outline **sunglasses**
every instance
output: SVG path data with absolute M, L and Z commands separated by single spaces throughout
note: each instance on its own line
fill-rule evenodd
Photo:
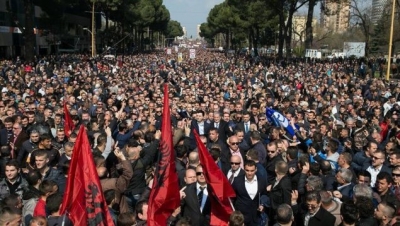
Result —
M 203 172 L 196 172 L 196 174 L 197 176 L 204 175 Z
M 267 153 L 269 153 L 273 154 L 277 151 L 267 151 Z
M 233 145 L 239 145 L 241 143 L 239 142 L 233 142 L 229 144 Z
M 392 177 L 400 177 L 400 174 L 392 173 Z
M 231 162 L 231 165 L 240 165 L 240 163 L 235 162 Z

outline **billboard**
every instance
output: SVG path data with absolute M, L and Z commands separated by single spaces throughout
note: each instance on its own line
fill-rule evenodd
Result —
M 306 49 L 305 57 L 312 58 L 316 58 L 320 59 L 322 55 L 321 52 L 315 49 Z
M 343 51 L 346 57 L 349 57 L 353 55 L 357 57 L 364 57 L 365 55 L 365 42 L 344 42 L 344 46 Z

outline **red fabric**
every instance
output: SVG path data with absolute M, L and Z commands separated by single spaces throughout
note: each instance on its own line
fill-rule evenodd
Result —
M 384 122 L 381 122 L 379 126 L 380 126 L 381 129 L 380 134 L 382 140 L 384 140 L 386 137 L 389 130 L 389 126 L 387 122 L 386 124 L 385 120 Z
M 25 71 L 26 72 L 32 72 L 33 69 L 32 66 L 28 65 L 27 66 L 26 65 L 24 69 Z
M 67 184 L 60 211 L 60 214 L 66 214 L 72 221 L 74 225 L 85 225 L 108 226 L 114 225 L 107 206 L 102 190 L 100 182 L 94 162 L 86 132 L 84 126 L 81 126 L 79 132 L 73 151 L 68 176 Z
M 154 178 L 153 187 L 150 194 L 148 210 L 148 215 L 147 226 L 165 226 L 168 218 L 176 208 L 180 207 L 180 198 L 178 180 L 175 163 L 175 158 L 172 139 L 171 123 L 168 93 L 168 85 L 164 83 L 164 100 L 163 105 L 164 107 L 163 111 L 161 131 L 162 131 L 160 143 L 160 156 L 161 156 L 156 168 Z
M 68 138 L 74 129 L 74 122 L 73 124 L 72 119 L 66 105 L 66 102 L 64 102 L 64 128 L 65 134 Z
M 201 141 L 197 131 L 193 130 L 194 135 L 198 149 L 200 161 L 203 167 L 203 172 L 208 185 L 210 197 L 211 205 L 211 215 L 210 226 L 223 226 L 228 225 L 229 217 L 233 210 L 229 199 L 236 196 L 236 195 L 231 185 L 225 175 L 217 165 L 202 142 Z
M 42 216 L 46 218 L 47 217 L 46 214 L 45 205 L 46 207 L 46 202 L 41 198 L 40 198 L 37 203 L 36 205 L 33 213 L 33 217 L 40 216 Z

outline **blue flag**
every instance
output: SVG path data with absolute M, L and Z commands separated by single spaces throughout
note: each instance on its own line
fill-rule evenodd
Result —
M 267 107 L 266 110 L 266 116 L 268 120 L 269 121 L 275 125 L 275 126 L 284 128 L 291 136 L 293 136 L 295 135 L 295 131 L 294 130 L 290 124 L 289 120 L 283 115 L 280 113 L 274 110 Z M 298 127 L 297 125 L 294 126 Z

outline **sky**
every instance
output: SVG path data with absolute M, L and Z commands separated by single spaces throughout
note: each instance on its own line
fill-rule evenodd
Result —
M 166 6 L 170 13 L 171 19 L 180 22 L 181 26 L 186 28 L 188 37 L 192 36 L 193 38 L 197 38 L 197 25 L 206 22 L 209 11 L 216 5 L 221 3 L 225 0 L 163 0 L 164 5 Z M 320 5 L 318 4 L 314 9 L 314 16 L 319 18 L 320 10 Z M 307 13 L 307 5 L 305 5 L 297 12 L 303 15 Z M 363 7 L 369 6 L 371 4 L 371 0 L 361 1 L 362 2 L 360 6 Z
M 188 37 L 192 36 L 193 38 L 197 38 L 197 25 L 206 22 L 209 11 L 216 5 L 221 3 L 225 0 L 163 0 L 164 5 L 166 6 L 170 13 L 171 19 L 180 22 L 181 26 L 186 28 Z

